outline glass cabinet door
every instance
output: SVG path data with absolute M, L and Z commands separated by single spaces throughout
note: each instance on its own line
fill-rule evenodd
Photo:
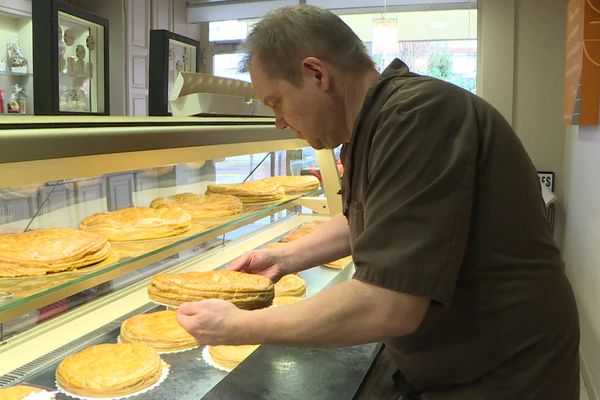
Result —
M 58 71 L 59 93 L 59 112 L 104 113 L 104 62 L 103 58 L 104 38 L 104 27 L 94 23 L 63 12 L 58 12 Z
M 106 115 L 110 114 L 109 95 L 109 40 L 109 21 L 88 11 L 57 0 L 32 1 L 33 39 L 33 48 L 34 58 L 43 62 L 35 63 L 34 98 L 35 115 Z

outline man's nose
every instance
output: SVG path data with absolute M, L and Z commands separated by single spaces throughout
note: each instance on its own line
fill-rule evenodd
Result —
M 284 129 L 288 127 L 289 126 L 285 119 L 281 117 L 276 117 L 276 121 L 275 122 L 276 128 L 280 129 Z

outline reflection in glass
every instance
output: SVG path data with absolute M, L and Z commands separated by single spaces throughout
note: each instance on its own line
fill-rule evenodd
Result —
M 190 45 L 173 39 L 169 39 L 168 79 L 168 89 L 167 93 L 171 92 L 175 79 L 180 72 L 196 72 L 196 46 Z M 169 103 L 168 107 L 168 111 L 171 111 Z

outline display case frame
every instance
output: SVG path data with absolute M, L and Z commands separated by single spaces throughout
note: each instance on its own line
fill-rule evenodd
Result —
M 30 117 L 21 119 L 17 125 L 0 120 L 0 147 L 7 150 L 0 154 L 0 189 L 83 178 L 107 174 L 218 158 L 236 155 L 294 149 L 308 146 L 307 142 L 297 138 L 293 131 L 276 131 L 272 118 L 173 118 L 123 117 L 69 118 L 68 123 L 57 117 Z M 53 287 L 45 291 L 11 303 L 10 307 L 0 305 L 0 323 L 117 277 L 174 254 L 293 205 L 303 205 L 321 214 L 342 212 L 338 191 L 340 186 L 332 150 L 318 151 L 319 161 L 329 174 L 323 186 L 327 199 L 313 196 L 292 196 L 272 205 L 195 234 L 183 237 L 121 263 L 95 271 L 89 277 Z
M 10 121 L 0 120 L 0 147 L 7 150 L 0 153 L 0 188 L 80 178 L 116 172 L 239 155 L 302 148 L 309 145 L 290 130 L 276 130 L 273 118 L 145 117 L 14 117 Z M 159 271 L 174 272 L 208 270 L 222 267 L 245 252 L 276 240 L 301 224 L 341 212 L 340 181 L 333 150 L 318 150 L 317 155 L 323 178 L 323 190 L 327 197 L 315 197 L 316 193 L 290 199 L 265 209 L 260 213 L 194 237 L 176 241 L 157 252 L 142 255 L 127 265 L 107 270 L 87 280 L 28 301 L 8 311 L 0 312 L 0 321 L 46 304 L 170 256 L 172 263 Z M 136 313 L 150 310 L 146 289 L 151 277 L 145 276 L 124 287 L 92 300 L 4 341 L 0 347 L 0 387 L 24 382 L 50 387 L 56 363 L 69 354 L 91 344 L 112 341 L 123 319 Z M 198 244 L 268 215 L 282 214 L 290 206 L 303 206 L 317 212 L 309 214 L 290 214 L 257 230 L 188 258 L 179 258 L 178 252 L 187 251 Z M 340 271 L 321 267 L 301 273 L 309 284 L 309 295 L 350 278 L 354 269 L 350 264 Z M 361 379 L 368 371 L 375 349 L 373 345 L 366 345 L 358 353 L 361 366 L 353 375 L 341 374 L 335 382 L 328 379 L 318 383 L 328 387 L 338 385 L 348 389 L 349 396 L 360 389 Z M 227 387 L 237 385 L 238 373 L 224 379 L 225 374 L 205 372 L 212 367 L 205 366 L 194 383 L 209 399 Z M 321 357 L 328 360 L 334 360 L 330 353 L 317 354 L 315 350 L 304 358 L 296 352 L 289 352 L 310 371 L 313 367 L 308 358 Z M 262 361 L 275 357 L 271 349 L 259 350 Z M 346 360 L 356 352 L 339 349 L 340 359 Z M 349 390 L 346 379 L 358 379 Z M 286 348 L 280 348 L 280 357 L 288 357 Z M 158 392 L 150 393 L 139 398 L 152 398 Z M 186 356 L 195 360 L 197 353 Z M 194 391 L 189 398 L 199 398 Z M 168 384 L 160 390 L 170 391 Z M 197 364 L 191 372 L 198 373 Z M 208 376 L 217 377 L 202 382 Z M 247 379 L 258 381 L 248 374 Z M 179 373 L 189 370 L 180 368 Z
M 55 0 L 32 1 L 33 34 L 33 54 L 35 60 L 48 60 L 48 63 L 34 63 L 34 114 L 39 115 L 110 115 L 109 64 L 109 21 L 92 13 Z M 102 110 L 97 112 L 73 111 L 62 111 L 60 107 L 59 73 L 59 45 L 56 39 L 59 34 L 59 13 L 65 13 L 99 26 L 103 27 L 102 38 L 102 78 L 101 82 L 102 94 L 100 103 Z
M 195 65 L 190 69 L 183 69 L 182 72 L 199 72 L 199 65 L 201 57 L 200 45 L 198 41 L 170 31 L 169 30 L 150 30 L 150 51 L 149 55 L 150 59 L 149 72 L 149 95 L 148 99 L 150 116 L 162 116 L 171 115 L 169 108 L 169 91 L 170 75 L 171 71 L 169 67 L 170 55 L 170 41 L 181 43 L 184 47 L 193 47 L 195 55 L 190 59 Z M 175 79 L 171 81 L 174 83 Z

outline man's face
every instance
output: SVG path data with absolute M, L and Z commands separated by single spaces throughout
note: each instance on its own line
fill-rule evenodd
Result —
M 282 78 L 270 78 L 264 71 L 259 61 L 253 58 L 249 68 L 252 84 L 258 98 L 273 110 L 276 120 L 276 127 L 280 129 L 290 128 L 296 132 L 299 138 L 305 139 L 314 149 L 333 148 L 341 144 L 335 134 L 337 121 L 339 117 L 338 106 L 333 100 L 333 96 L 320 85 L 318 77 L 312 76 L 310 70 L 304 71 L 301 86 L 296 86 Z

